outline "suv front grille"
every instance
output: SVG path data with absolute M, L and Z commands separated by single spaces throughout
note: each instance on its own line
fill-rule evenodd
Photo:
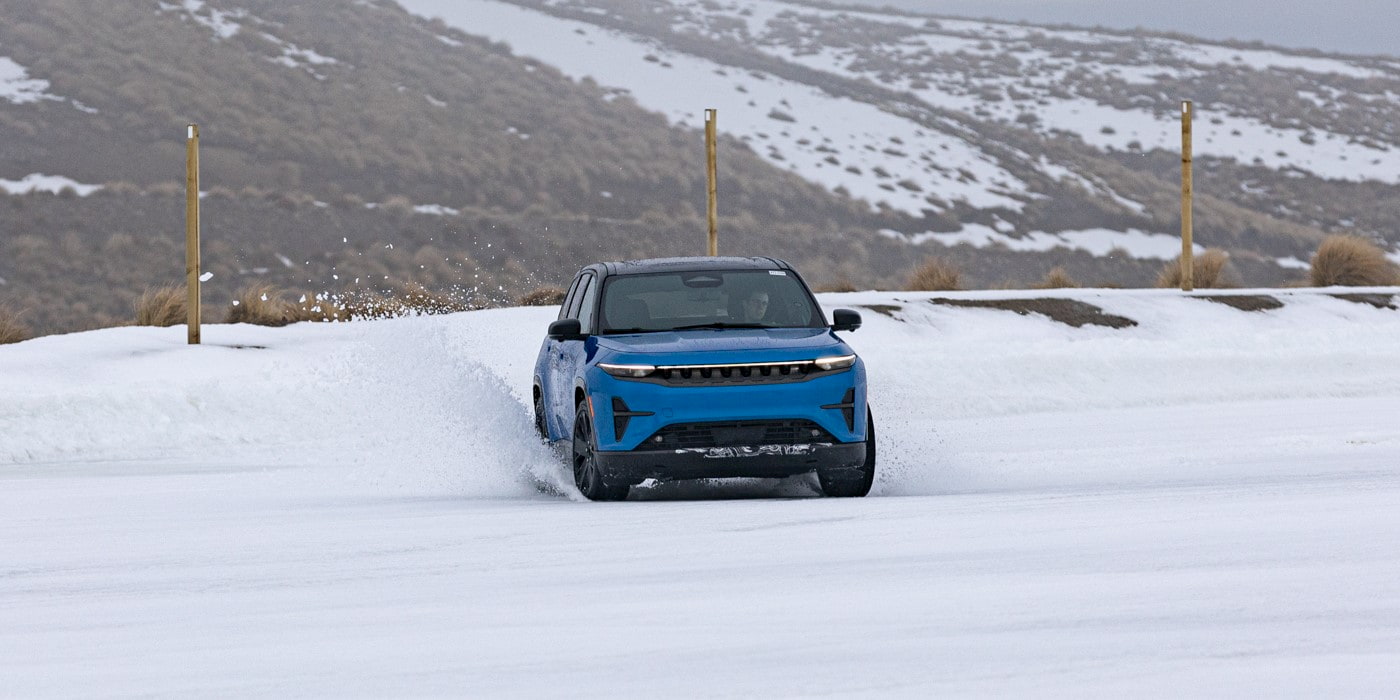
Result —
M 770 419 L 760 420 L 675 424 L 664 427 L 639 445 L 638 450 L 753 446 L 758 445 L 790 445 L 835 442 L 835 438 L 813 421 L 802 419 Z
M 812 377 L 815 368 L 811 360 L 800 361 L 744 364 L 665 366 L 658 367 L 653 376 L 657 382 L 672 386 L 708 386 L 732 384 L 759 384 L 800 382 Z

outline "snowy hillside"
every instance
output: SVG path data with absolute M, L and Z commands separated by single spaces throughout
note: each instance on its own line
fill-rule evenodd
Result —
M 1386 694 L 1400 678 L 1400 422 L 1400 289 L 1229 292 L 1216 296 L 1144 291 L 1082 290 L 1048 293 L 861 293 L 822 295 L 823 306 L 861 309 L 866 324 L 848 338 L 868 363 L 882 459 L 874 498 L 820 499 L 807 479 L 643 486 L 626 504 L 579 503 L 553 453 L 533 439 L 525 396 L 536 347 L 554 309 L 529 308 L 337 325 L 206 326 L 204 347 L 184 346 L 184 329 L 118 328 L 0 346 L 0 677 L 15 696 L 115 694 L 512 694 L 569 696 L 867 694 Z
M 699 127 L 704 107 L 719 108 L 718 129 L 741 139 L 770 162 L 829 188 L 926 220 L 922 230 L 891 232 L 950 244 L 1011 245 L 1039 237 L 1069 248 L 1093 250 L 1078 243 L 1087 234 L 1138 258 L 1162 258 L 1163 247 L 1138 244 L 1145 236 L 1173 234 L 1171 183 L 1123 182 L 1094 158 L 1138 169 L 1142 154 L 1179 154 L 1181 99 L 1197 101 L 1194 148 L 1203 172 L 1199 193 L 1322 230 L 1355 228 L 1400 245 L 1400 233 L 1352 212 L 1352 203 L 1315 201 L 1286 184 L 1289 178 L 1390 188 L 1400 185 L 1400 63 L 1383 58 L 1329 57 L 1162 37 L 971 21 L 904 14 L 825 9 L 787 0 L 679 0 L 642 4 L 597 0 L 403 0 L 402 6 L 473 34 L 488 36 L 579 79 L 589 77 L 684 126 Z M 1067 196 L 1066 188 L 1102 201 L 1103 221 L 1087 230 L 1027 206 Z M 1250 244 L 1276 260 L 1288 258 L 1285 241 Z M 1212 244 L 1241 248 L 1229 230 Z
M 721 249 L 728 254 L 784 256 L 824 288 L 898 288 L 931 255 L 957 266 L 970 289 L 1032 286 L 1057 267 L 1082 284 L 1149 287 L 1176 251 L 1180 217 L 1176 118 L 1182 97 L 1197 101 L 1195 243 L 1227 251 L 1242 286 L 1265 287 L 1294 283 L 1322 240 L 1333 232 L 1369 236 L 1400 258 L 1400 69 L 1392 58 L 1318 54 L 1147 34 L 980 22 L 786 0 L 375 0 L 293 4 L 274 0 L 53 0 L 7 5 L 0 38 L 0 299 L 37 335 L 120 325 L 146 289 L 183 280 L 183 181 L 186 123 L 201 123 L 208 291 L 224 305 L 247 287 L 272 285 L 291 295 L 406 295 L 424 290 L 470 309 L 512 303 L 540 286 L 557 285 L 585 259 L 665 256 L 703 251 L 707 192 L 700 124 L 704 108 L 719 109 Z

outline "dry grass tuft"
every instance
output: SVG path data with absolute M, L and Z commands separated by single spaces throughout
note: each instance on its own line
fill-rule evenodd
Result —
M 424 315 L 445 314 L 473 310 L 474 306 L 460 298 L 455 294 L 429 290 L 421 285 L 403 286 L 394 291 L 394 296 L 410 314 L 420 314 Z
M 23 312 L 18 312 L 5 305 L 0 305 L 0 345 L 17 343 L 29 338 L 30 334 L 28 328 L 22 324 Z
M 562 303 L 566 294 L 565 290 L 557 287 L 546 286 L 537 288 L 521 297 L 518 301 L 518 306 L 558 306 Z
M 825 293 L 846 293 L 859 291 L 853 283 L 847 278 L 843 276 L 834 282 L 819 286 L 813 291 Z
M 1228 252 L 1217 248 L 1211 248 L 1193 257 L 1192 271 L 1194 288 L 1210 289 L 1235 288 L 1240 286 L 1241 276 L 1230 261 Z M 1163 266 L 1155 285 L 1160 288 L 1180 288 L 1182 279 L 1180 256 Z
M 322 305 L 328 303 L 338 310 L 339 318 L 346 320 L 370 320 L 405 316 L 442 314 L 473 310 L 478 307 L 463 299 L 468 295 L 461 292 L 435 292 L 418 285 L 400 287 L 387 292 L 359 290 L 333 297 L 325 297 Z
M 341 301 L 329 294 L 303 294 L 297 302 L 292 302 L 293 312 L 297 321 L 328 322 L 340 322 L 352 320 L 352 316 Z
M 1324 240 L 1312 258 L 1310 278 L 1313 286 L 1321 287 L 1332 286 L 1384 286 L 1399 283 L 1396 266 L 1388 260 L 1383 250 L 1371 241 L 1356 235 L 1333 235 Z
M 171 285 L 148 290 L 141 295 L 136 304 L 136 324 L 140 326 L 151 326 L 166 327 L 185 324 L 188 318 L 187 290 L 185 286 Z
M 231 304 L 226 319 L 226 323 L 243 323 L 277 327 L 299 322 L 338 322 L 352 320 L 352 314 L 345 301 L 328 294 L 302 294 L 294 301 L 289 298 L 296 292 L 289 293 L 270 285 L 256 285 L 243 288 L 236 301 Z
M 927 257 L 914 271 L 907 280 L 905 284 L 905 291 L 955 291 L 961 289 L 961 271 L 950 262 L 938 257 Z
M 228 311 L 225 323 L 233 324 L 242 323 L 265 326 L 279 327 L 301 320 L 298 306 L 285 299 L 281 290 L 271 285 L 262 284 L 245 287 L 237 294 Z
M 1049 271 L 1042 280 L 1033 286 L 1034 289 L 1046 289 L 1077 288 L 1082 286 L 1070 276 L 1064 268 L 1060 266 L 1056 266 Z
M 352 293 L 348 293 L 337 299 L 337 303 L 350 319 L 359 320 L 368 320 L 386 318 L 393 318 L 406 315 L 410 312 L 403 303 L 394 297 L 375 292 L 363 291 L 357 291 Z

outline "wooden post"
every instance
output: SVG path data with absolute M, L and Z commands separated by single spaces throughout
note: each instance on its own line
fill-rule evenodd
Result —
M 708 256 L 717 256 L 717 186 L 716 129 L 717 109 L 707 109 L 704 111 L 707 165 L 708 221 Z
M 1181 211 L 1182 251 L 1180 259 L 1181 271 L 1181 290 L 1192 291 L 1194 286 L 1193 273 L 1193 223 L 1192 219 L 1193 205 L 1192 140 L 1193 103 L 1189 100 L 1182 102 L 1182 190 Z
M 200 304 L 200 287 L 201 283 L 199 194 L 200 190 L 199 173 L 199 154 L 198 150 L 199 130 L 197 124 L 190 124 L 187 129 L 187 169 L 186 224 L 187 252 L 186 256 L 187 300 L 188 313 L 187 318 L 189 344 L 200 344 L 201 309 Z

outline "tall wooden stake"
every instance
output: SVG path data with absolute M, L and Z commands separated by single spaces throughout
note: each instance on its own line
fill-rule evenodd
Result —
M 707 169 L 708 215 L 708 256 L 717 256 L 717 186 L 716 129 L 717 109 L 706 109 L 704 113 L 705 117 L 705 128 Z
M 201 308 L 200 287 L 201 283 L 199 194 L 200 190 L 199 173 L 199 130 L 197 124 L 189 124 L 187 132 L 187 197 L 186 228 L 187 248 L 186 261 L 188 324 L 188 344 L 200 344 Z
M 1193 223 L 1192 219 L 1193 205 L 1192 138 L 1193 102 L 1183 100 L 1182 107 L 1182 195 L 1181 206 L 1182 250 L 1180 259 L 1181 271 L 1181 290 L 1192 291 L 1194 286 L 1193 273 Z

